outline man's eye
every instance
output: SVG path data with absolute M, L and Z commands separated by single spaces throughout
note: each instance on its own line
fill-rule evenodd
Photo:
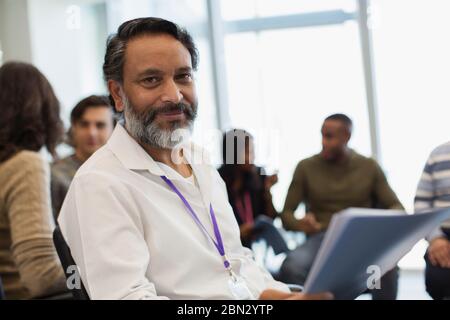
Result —
M 176 77 L 180 80 L 187 81 L 193 80 L 192 79 L 192 74 L 188 73 L 183 73 L 185 74 L 181 74 Z
M 159 78 L 155 77 L 148 77 L 142 80 L 145 84 L 154 84 L 158 82 L 159 80 Z

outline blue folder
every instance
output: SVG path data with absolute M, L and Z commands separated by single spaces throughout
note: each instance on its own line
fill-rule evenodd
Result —
M 305 293 L 316 293 L 328 291 L 333 293 L 336 299 L 354 299 L 364 292 L 374 284 L 373 277 L 380 277 L 393 268 L 402 257 L 411 250 L 416 243 L 427 235 L 444 221 L 450 218 L 450 208 L 425 212 L 409 215 L 402 211 L 390 210 L 368 209 L 350 208 L 334 215 L 307 279 L 305 285 Z

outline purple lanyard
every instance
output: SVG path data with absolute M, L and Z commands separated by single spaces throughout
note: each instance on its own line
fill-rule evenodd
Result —
M 176 187 L 171 180 L 170 180 L 165 176 L 160 176 L 167 184 L 179 197 L 182 201 L 194 220 L 202 231 L 209 237 L 217 249 L 223 260 L 224 267 L 228 270 L 230 269 L 230 264 L 225 254 L 225 251 L 220 231 L 217 223 L 215 214 L 211 204 L 210 205 L 210 214 L 213 226 L 215 236 L 216 240 L 212 237 L 206 229 L 189 203 L 186 199 Z

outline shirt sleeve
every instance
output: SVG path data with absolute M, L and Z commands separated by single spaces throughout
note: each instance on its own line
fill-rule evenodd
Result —
M 301 161 L 297 166 L 294 173 L 293 178 L 290 184 L 281 216 L 284 228 L 287 230 L 297 231 L 297 220 L 294 215 L 295 211 L 300 203 L 304 200 L 304 181 L 305 181 L 303 164 Z
M 262 267 L 257 264 L 254 258 L 253 252 L 248 248 L 243 247 L 244 254 L 249 262 L 253 265 L 254 269 L 259 271 L 259 272 L 263 278 L 265 286 L 263 290 L 259 292 L 258 291 L 258 296 L 254 298 L 259 298 L 259 297 L 264 290 L 269 289 L 273 289 L 278 290 L 289 293 L 290 291 L 288 285 L 282 282 L 275 280 L 268 270 Z
M 414 209 L 415 213 L 423 212 L 428 210 L 432 210 L 435 196 L 435 182 L 433 178 L 433 158 L 431 154 L 428 160 L 423 171 L 419 182 L 417 187 L 416 194 L 414 200 Z M 436 227 L 426 238 L 429 242 L 439 237 L 445 236 L 440 227 Z
M 383 208 L 391 209 L 404 210 L 403 206 L 394 192 L 390 186 L 384 173 L 382 169 L 376 161 L 374 160 L 375 170 L 374 195 L 378 205 L 379 205 Z
M 255 260 L 253 252 L 248 248 L 245 247 L 240 244 L 240 252 L 245 258 L 246 263 L 249 264 L 250 269 L 254 272 L 260 274 L 264 282 L 264 287 L 262 291 L 258 291 L 255 298 L 259 298 L 263 290 L 268 289 L 275 289 L 280 290 L 286 292 L 290 292 L 289 287 L 285 284 L 281 282 L 275 280 L 269 272 L 264 268 L 258 265 Z M 217 174 L 218 181 L 220 182 L 222 192 L 226 197 L 226 187 L 225 183 L 219 174 Z M 230 208 L 231 211 L 231 205 Z
M 154 285 L 145 275 L 151 258 L 144 236 L 143 228 L 138 209 L 132 200 L 133 196 L 124 183 L 119 183 L 116 177 L 98 173 L 90 173 L 75 177 L 62 208 L 59 220 L 62 232 L 70 248 L 74 259 L 80 271 L 81 278 L 91 299 L 109 299 L 113 300 L 122 299 L 142 300 L 149 299 L 168 299 L 158 295 Z

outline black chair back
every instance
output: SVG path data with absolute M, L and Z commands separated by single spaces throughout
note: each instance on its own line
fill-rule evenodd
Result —
M 80 276 L 75 262 L 71 254 L 70 248 L 68 246 L 60 230 L 59 226 L 56 227 L 53 233 L 53 241 L 58 255 L 64 270 L 65 275 L 68 281 L 68 288 L 72 293 L 76 300 L 90 300 L 89 296 L 83 284 Z M 74 285 L 70 285 L 74 278 L 74 277 L 78 277 L 76 282 L 80 286 Z
M 4 290 L 3 292 L 3 287 L 2 282 L 0 277 L 0 300 L 1 300 L 5 299 Z

